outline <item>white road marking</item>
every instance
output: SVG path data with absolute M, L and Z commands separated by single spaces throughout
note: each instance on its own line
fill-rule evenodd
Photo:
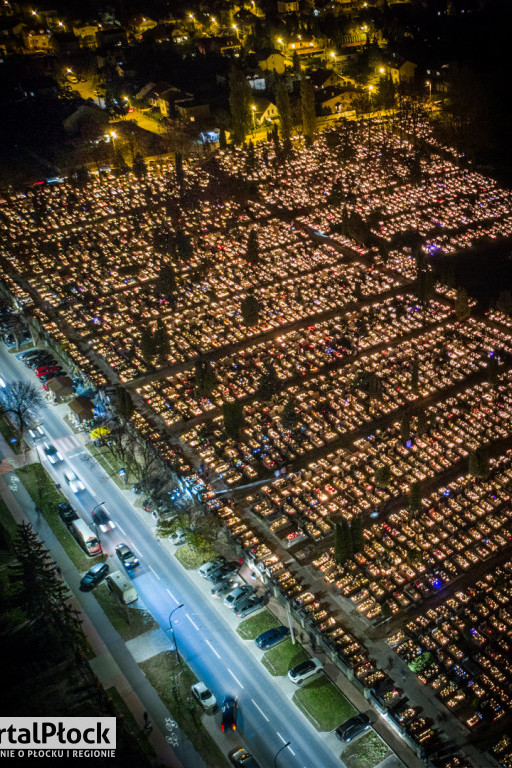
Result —
M 232 671 L 228 668 L 228 672 L 230 673 L 233 678 L 242 689 L 244 688 L 244 687 L 237 678 Z
M 253 700 L 255 699 L 251 699 L 251 700 L 254 705 L 258 710 L 263 717 L 264 717 L 267 722 L 269 722 L 269 718 L 266 715 L 261 709 L 258 704 Z
M 211 649 L 214 653 L 219 660 L 221 658 L 219 654 L 216 650 L 212 645 L 209 640 L 206 640 L 206 642 Z
M 195 623 L 188 613 L 186 615 L 191 624 L 195 627 L 195 629 L 199 631 L 199 628 Z
M 286 744 L 286 739 L 284 739 L 282 735 L 278 732 L 276 732 L 279 737 L 284 744 Z
M 134 551 L 140 556 L 142 556 L 140 550 L 132 543 L 131 542 L 131 546 Z M 124 531 L 123 532 L 124 534 Z
M 161 581 L 161 579 L 160 577 L 156 572 L 150 564 L 149 567 L 152 572 L 156 578 L 160 581 Z
M 178 603 L 178 601 L 169 589 L 167 588 L 166 590 L 170 596 L 174 601 L 177 605 Z
M 118 523 L 117 522 L 118 527 L 122 533 L 126 535 L 126 533 L 122 526 Z
M 291 753 L 294 757 L 295 756 L 295 752 L 292 750 L 290 745 L 288 745 L 288 749 Z

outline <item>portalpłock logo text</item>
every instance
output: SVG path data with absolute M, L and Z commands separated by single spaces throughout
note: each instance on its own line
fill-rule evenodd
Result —
M 116 717 L 0 717 L 0 758 L 33 757 L 57 758 L 62 757 L 115 757 L 116 741 Z

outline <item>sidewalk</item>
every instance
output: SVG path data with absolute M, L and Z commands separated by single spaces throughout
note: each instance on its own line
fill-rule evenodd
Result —
M 31 524 L 61 569 L 62 577 L 73 596 L 73 600 L 81 615 L 84 630 L 95 655 L 90 665 L 105 689 L 115 685 L 142 729 L 144 722 L 143 713 L 148 712 L 154 728 L 148 738 L 156 753 L 157 761 L 172 768 L 206 768 L 205 764 L 183 732 L 179 729 L 173 731 L 180 743 L 173 750 L 164 735 L 170 731 L 166 724 L 172 717 L 121 638 L 91 593 L 80 592 L 79 587 L 80 574 L 43 518 L 37 517 L 33 502 L 21 482 L 11 483 L 12 491 L 7 482 L 16 476 L 12 474 L 0 476 L 0 494 L 17 523 L 26 522 Z M 154 650 L 155 654 L 161 652 L 161 638 L 157 639 Z

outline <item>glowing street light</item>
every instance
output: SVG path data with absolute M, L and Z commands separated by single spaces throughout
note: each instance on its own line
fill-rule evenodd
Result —
M 432 84 L 430 80 L 425 82 L 426 86 L 428 86 L 429 90 L 429 101 L 431 101 L 432 95 Z
M 255 118 L 256 105 L 251 105 L 252 120 L 253 126 L 253 131 L 254 131 L 256 127 Z

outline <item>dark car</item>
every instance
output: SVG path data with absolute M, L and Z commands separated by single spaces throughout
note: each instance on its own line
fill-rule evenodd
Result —
M 68 502 L 62 502 L 58 504 L 58 512 L 59 516 L 64 523 L 69 524 L 74 520 L 78 520 L 78 515 L 72 507 Z
M 370 721 L 368 716 L 363 713 L 359 713 L 358 715 L 354 716 L 336 728 L 336 735 L 338 739 L 345 742 L 349 742 L 359 735 L 370 726 Z
M 282 625 L 270 629 L 255 638 L 255 642 L 258 647 L 263 650 L 266 650 L 271 648 L 278 644 L 287 638 L 290 633 L 289 628 Z
M 42 354 L 30 358 L 29 360 L 25 361 L 28 367 L 32 369 L 38 368 L 44 365 L 55 365 L 56 363 L 55 359 L 49 354 Z
M 228 754 L 229 759 L 233 766 L 235 766 L 238 768 L 259 768 L 259 765 L 254 758 L 246 749 L 242 747 L 238 747 L 233 751 Z
M 106 533 L 115 528 L 115 523 L 111 519 L 106 511 L 100 507 L 92 511 L 92 515 L 93 523 L 99 528 L 101 532 Z
M 85 573 L 80 582 L 81 587 L 85 589 L 91 589 L 101 581 L 109 571 L 109 565 L 106 563 L 97 563 Z
M 260 609 L 264 606 L 264 597 L 255 594 L 248 597 L 244 600 L 240 602 L 237 602 L 233 610 L 236 616 L 242 618 Z
M 222 716 L 221 727 L 222 733 L 231 730 L 236 730 L 237 704 L 236 700 L 232 697 L 225 697 L 221 709 Z
M 207 576 L 207 580 L 213 583 L 217 583 L 220 579 L 230 577 L 236 577 L 241 564 L 236 561 L 231 561 L 226 563 L 220 563 L 217 568 L 213 571 Z
M 117 556 L 125 568 L 129 570 L 134 568 L 139 565 L 139 560 L 132 551 L 126 544 L 122 543 L 117 545 L 115 549 Z

